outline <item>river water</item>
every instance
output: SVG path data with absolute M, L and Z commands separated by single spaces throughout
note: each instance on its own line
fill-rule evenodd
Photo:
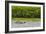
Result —
M 32 21 L 28 22 L 20 22 L 12 21 L 11 25 L 13 29 L 14 28 L 18 28 L 29 27 L 40 27 L 41 23 L 41 21 L 35 22 L 30 22 Z

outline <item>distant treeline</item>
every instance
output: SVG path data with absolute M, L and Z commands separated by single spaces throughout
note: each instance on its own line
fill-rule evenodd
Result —
M 12 6 L 12 17 L 14 18 L 18 17 L 16 18 L 40 18 L 41 7 L 40 9 L 40 7 L 36 7 L 24 6 Z

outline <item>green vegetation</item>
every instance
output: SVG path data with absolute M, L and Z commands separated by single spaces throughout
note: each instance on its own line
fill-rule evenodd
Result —
M 40 16 L 41 8 L 40 7 L 36 7 L 24 6 L 12 6 L 12 16 L 13 20 L 18 21 L 27 21 L 25 22 L 30 21 L 36 22 L 34 21 L 40 21 Z
M 28 22 L 32 21 L 35 22 L 36 20 L 36 22 L 40 21 L 40 18 L 14 18 L 13 20 L 17 21 L 18 22 L 22 22 L 20 21 L 24 22 Z
M 40 7 L 36 7 L 24 6 L 12 6 L 12 18 L 40 18 L 41 7 L 40 9 Z

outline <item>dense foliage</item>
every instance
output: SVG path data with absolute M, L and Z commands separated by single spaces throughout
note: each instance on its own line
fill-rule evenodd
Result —
M 40 9 L 40 7 L 36 7 L 24 6 L 12 6 L 12 17 L 15 18 L 13 17 L 17 18 L 15 17 L 22 18 L 40 18 L 41 7 Z

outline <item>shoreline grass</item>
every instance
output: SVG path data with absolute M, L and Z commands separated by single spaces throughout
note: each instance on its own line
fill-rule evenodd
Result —
M 25 22 L 29 21 L 27 22 L 33 21 L 34 22 L 41 21 L 41 19 L 39 18 L 14 18 L 11 20 L 20 21 L 27 21 Z

